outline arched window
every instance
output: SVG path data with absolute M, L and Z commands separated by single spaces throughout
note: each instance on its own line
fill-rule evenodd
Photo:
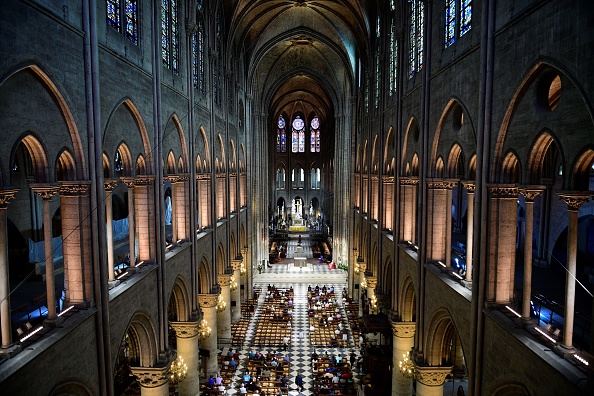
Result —
M 161 44 L 163 65 L 177 74 L 179 73 L 179 65 L 180 47 L 179 38 L 178 15 L 178 7 L 177 0 L 162 0 L 161 5 Z
M 389 57 L 390 57 L 389 64 L 389 96 L 391 96 L 396 92 L 397 84 L 397 73 L 398 67 L 397 63 L 398 55 L 398 42 L 395 36 L 395 29 L 396 29 L 394 20 L 393 18 L 391 27 Z
M 285 186 L 285 181 L 286 177 L 284 168 L 277 168 L 276 177 L 276 184 L 277 190 L 283 189 L 287 188 Z
M 128 39 L 135 44 L 138 44 L 138 11 L 137 0 L 106 0 L 107 20 L 107 24 L 122 34 Z M 125 24 L 121 24 L 123 20 Z
M 444 43 L 445 47 L 449 47 L 451 45 L 460 37 L 470 30 L 472 26 L 471 24 L 472 14 L 472 0 L 446 0 L 445 5 L 445 22 Z
M 311 188 L 314 189 L 320 189 L 320 168 L 312 168 L 311 171 Z
M 380 81 L 381 77 L 380 58 L 380 45 L 381 27 L 380 18 L 378 15 L 376 25 L 376 35 L 377 39 L 376 46 L 376 52 L 375 61 L 376 65 L 375 76 L 375 89 L 374 106 L 376 109 L 379 107 L 380 93 Z
M 222 74 L 222 25 L 220 13 L 218 10 L 215 17 L 215 48 L 217 55 L 216 59 L 214 63 L 214 74 L 212 83 L 213 87 L 213 95 L 215 103 L 219 106 L 222 104 L 222 82 L 221 78 Z
M 409 74 L 410 78 L 411 78 L 422 69 L 423 63 L 423 52 L 424 30 L 424 5 L 422 0 L 409 0 L 410 8 L 410 18 L 409 41 L 410 45 L 409 60 L 410 73 Z
M 203 21 L 198 21 L 198 28 L 196 32 L 192 37 L 192 48 L 194 57 L 193 60 L 193 83 L 195 88 L 199 90 L 200 93 L 205 94 L 206 90 L 205 81 L 205 73 L 204 62 L 205 58 L 204 45 L 204 26 Z
M 314 117 L 311 122 L 310 127 L 310 151 L 313 152 L 320 152 L 320 123 L 318 117 Z
M 294 153 L 301 152 L 305 152 L 305 136 L 304 125 L 305 125 L 304 121 L 300 116 L 296 116 L 294 120 L 292 125 L 293 129 L 292 136 L 292 152 Z
M 281 114 L 277 122 L 277 134 L 276 151 L 279 152 L 285 153 L 286 151 L 286 135 L 285 122 L 284 118 Z
M 303 189 L 304 187 L 304 170 L 303 168 L 297 167 L 298 168 L 293 168 L 292 175 L 292 188 L 295 189 Z

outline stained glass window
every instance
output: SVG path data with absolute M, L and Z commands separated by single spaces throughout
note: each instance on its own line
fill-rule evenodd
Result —
M 277 125 L 277 152 L 282 152 L 282 153 L 286 152 L 286 136 L 285 121 L 283 116 L 281 115 L 278 120 Z
M 300 116 L 296 116 L 293 122 L 292 126 L 293 130 L 292 139 L 292 152 L 296 153 L 299 152 L 305 152 L 305 125 L 304 121 Z
M 390 36 L 389 63 L 389 96 L 391 96 L 396 92 L 397 84 L 397 70 L 398 48 L 398 44 L 397 40 L 395 36 L 395 26 L 394 21 L 392 21 L 391 32 Z
M 310 151 L 313 152 L 320 152 L 320 123 L 318 117 L 314 117 L 311 122 L 310 129 Z
M 163 65 L 172 70 L 177 74 L 179 71 L 179 64 L 180 46 L 179 39 L 178 16 L 177 0 L 161 0 L 161 44 Z
M 473 27 L 471 22 L 472 16 L 472 0 L 461 0 L 460 13 L 460 36 L 464 35 L 467 32 Z
M 395 11 L 395 0 L 390 0 L 390 6 L 392 11 Z
M 456 0 L 446 0 L 445 7 L 445 47 L 447 47 L 454 43 L 456 39 L 455 33 L 456 25 Z
M 107 24 L 122 34 L 132 42 L 138 44 L 138 0 L 106 0 Z
M 299 131 L 299 152 L 305 152 L 305 132 L 306 131 L 303 130 Z
M 202 21 L 199 21 L 197 30 L 194 34 L 192 38 L 193 64 L 193 83 L 195 88 L 197 88 L 203 95 L 205 92 L 205 80 L 204 57 L 204 26 Z
M 411 12 L 409 35 L 410 50 L 409 55 L 409 68 L 410 70 L 409 75 L 411 78 L 422 69 L 423 63 L 423 52 L 424 30 L 424 3 L 420 0 L 409 0 Z
M 380 61 L 380 55 L 379 44 L 376 50 L 376 57 L 375 64 L 376 62 L 375 81 L 375 92 L 374 105 L 376 109 L 379 107 L 380 93 L 380 78 L 381 74 Z

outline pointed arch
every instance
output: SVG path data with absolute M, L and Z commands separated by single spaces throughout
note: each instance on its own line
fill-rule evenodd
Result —
M 76 175 L 75 162 L 74 158 L 70 152 L 67 148 L 63 148 L 63 149 L 58 158 L 55 167 L 56 171 L 55 180 L 58 181 L 72 181 L 76 180 Z
M 119 175 L 118 172 L 121 172 L 121 176 L 133 176 L 135 168 L 134 169 L 133 163 L 132 156 L 129 148 L 127 144 L 122 142 L 117 146 L 116 153 L 114 156 L 114 160 L 118 154 L 121 161 L 121 170 L 116 169 L 114 168 L 115 175 Z
M 383 168 L 386 174 L 390 174 L 394 171 L 393 167 L 394 155 L 394 134 L 393 129 L 391 126 L 388 131 L 385 143 L 383 161 Z
M 571 188 L 577 191 L 588 191 L 589 189 L 590 174 L 591 174 L 594 161 L 594 145 L 591 144 L 581 151 L 583 152 L 578 156 L 570 176 L 571 178 Z
M 168 175 L 172 175 L 176 173 L 176 165 L 175 156 L 172 150 L 169 153 L 167 157 L 167 165 L 166 169 Z
M 217 267 L 217 274 L 225 274 L 225 272 L 227 264 L 225 258 L 225 251 L 222 243 L 220 243 L 217 249 L 216 263 Z
M 453 339 L 457 339 L 459 343 L 458 333 L 448 312 L 444 309 L 439 309 L 434 313 L 429 322 L 426 342 L 427 348 L 427 361 L 430 366 L 443 366 L 445 361 L 451 360 L 447 353 L 449 349 L 450 343 Z
M 434 175 L 434 177 L 439 178 L 443 178 L 444 176 L 444 161 L 442 157 L 440 155 L 437 159 L 435 166 Z
M 205 256 L 203 256 L 200 263 L 198 274 L 199 294 L 206 294 L 210 293 L 212 283 L 212 278 L 211 274 L 210 267 L 208 260 Z
M 24 144 L 23 145 L 31 160 L 31 164 L 33 173 L 34 181 L 38 183 L 45 183 L 50 182 L 49 168 L 45 149 L 38 138 L 32 133 L 28 133 L 23 136 L 15 145 L 12 151 L 12 162 L 13 162 L 20 144 Z
M 500 181 L 502 183 L 519 183 L 521 174 L 520 167 L 517 155 L 513 152 L 509 151 L 505 157 L 502 164 L 502 169 Z
M 147 175 L 146 171 L 147 173 L 145 158 L 141 155 L 139 155 L 136 162 L 136 175 Z
M 401 290 L 401 295 L 399 299 L 400 303 L 399 312 L 400 312 L 401 320 L 407 322 L 412 322 L 416 320 L 416 303 L 415 288 L 413 284 L 411 276 L 407 275 L 404 279 Z
M 158 356 L 158 347 L 155 329 L 150 319 L 149 314 L 143 311 L 135 312 L 122 338 L 123 342 L 127 333 L 130 344 L 129 346 L 131 350 L 130 355 L 136 357 L 140 367 L 151 367 L 156 363 Z M 114 354 L 115 356 L 117 360 L 117 354 Z M 115 363 L 113 367 L 116 367 Z
M 379 159 L 378 152 L 378 144 L 379 138 L 378 134 L 376 134 L 373 139 L 373 146 L 371 156 L 371 172 L 373 173 L 377 173 L 379 169 L 378 163 Z
M 174 307 L 175 311 L 175 315 L 176 321 L 182 322 L 189 321 L 191 312 L 190 305 L 190 294 L 188 286 L 183 277 L 178 275 L 175 281 L 171 290 L 169 299 L 170 303 L 169 306 Z
M 541 184 L 541 178 L 553 178 L 557 176 L 557 169 L 555 165 L 558 163 L 564 166 L 565 162 L 561 146 L 556 138 L 550 130 L 543 130 L 537 137 L 533 145 L 528 159 L 526 180 L 532 184 Z
M 181 155 L 181 159 L 183 160 L 183 164 L 189 163 L 189 159 L 186 141 L 182 126 L 177 114 L 173 114 L 172 120 L 175 125 L 177 130 L 182 152 Z M 178 167 L 178 172 L 181 173 L 189 171 L 187 169 Z
M 464 168 L 460 169 L 460 160 L 464 158 L 462 149 L 458 143 L 454 143 L 451 149 L 448 157 L 447 166 L 447 177 L 452 178 L 457 178 L 461 170 L 463 174 Z M 462 160 L 462 168 L 464 164 Z

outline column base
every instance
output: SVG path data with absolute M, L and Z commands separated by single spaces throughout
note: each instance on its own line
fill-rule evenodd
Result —
M 569 347 L 562 344 L 560 344 L 553 347 L 553 350 L 556 354 L 565 359 L 570 356 L 572 356 L 578 352 L 578 350 L 573 346 L 569 346 Z
M 43 326 L 47 326 L 48 328 L 52 328 L 60 326 L 64 321 L 65 319 L 62 317 L 57 316 L 53 318 L 46 318 L 43 322 Z
M 6 347 L 1 347 L 0 350 L 0 358 L 7 358 L 9 359 L 17 355 L 21 350 L 21 345 L 15 344 L 13 344 Z
M 114 280 L 112 281 L 108 281 L 108 289 L 111 289 L 117 286 L 121 283 L 120 280 Z

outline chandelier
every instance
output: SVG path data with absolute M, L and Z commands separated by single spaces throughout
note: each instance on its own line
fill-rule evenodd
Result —
M 379 311 L 378 300 L 376 295 L 375 294 L 371 296 L 370 301 L 370 308 L 373 314 L 377 314 Z
M 169 382 L 175 386 L 181 382 L 186 378 L 187 372 L 187 366 L 184 362 L 183 358 L 181 356 L 177 356 L 171 363 L 169 370 Z
M 203 319 L 199 322 L 198 331 L 198 335 L 199 339 L 203 340 L 207 338 L 211 335 L 211 329 L 208 325 L 207 320 Z
M 355 263 L 354 266 L 354 272 L 355 274 L 359 274 L 360 272 L 360 267 L 358 263 Z
M 223 312 L 226 308 L 226 303 L 224 300 L 222 295 L 220 293 L 217 298 L 216 311 L 219 312 Z
M 403 354 L 403 360 L 399 361 L 399 370 L 402 375 L 407 378 L 413 378 L 415 371 L 414 363 L 410 359 L 409 355 L 410 353 L 408 352 Z
M 234 276 L 231 276 L 230 279 L 230 289 L 231 291 L 235 291 L 237 289 L 238 285 L 237 281 L 235 280 Z
M 245 263 L 241 262 L 240 267 L 240 273 L 241 275 L 245 275 L 246 271 Z
M 364 278 L 363 279 L 360 283 L 360 288 L 364 290 L 365 289 L 367 288 L 367 280 L 368 279 Z

